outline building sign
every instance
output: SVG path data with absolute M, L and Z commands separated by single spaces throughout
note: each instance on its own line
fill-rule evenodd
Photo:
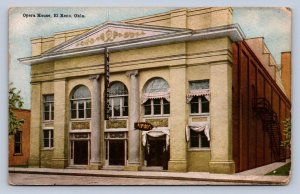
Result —
M 149 123 L 145 122 L 136 122 L 138 123 L 134 123 L 134 128 L 137 130 L 148 131 L 152 129 L 153 129 L 153 125 Z
M 104 103 L 104 120 L 109 120 L 109 78 L 110 74 L 109 65 L 109 52 L 107 48 L 105 48 L 104 55 L 104 60 L 105 76 L 105 80 Z

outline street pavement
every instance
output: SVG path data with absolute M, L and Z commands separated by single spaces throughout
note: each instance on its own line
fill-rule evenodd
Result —
M 273 170 L 285 164 L 284 162 L 278 162 L 247 171 L 230 175 L 226 174 L 215 174 L 204 172 L 188 172 L 184 173 L 160 171 L 127 171 L 105 170 L 66 169 L 38 168 L 9 168 L 9 183 L 13 185 L 237 185 L 285 185 L 290 181 L 290 176 L 264 176 L 264 174 Z
M 12 173 L 10 173 L 9 178 L 9 183 L 12 185 L 32 185 L 30 186 L 37 185 L 114 185 L 118 186 L 127 185 L 182 185 L 250 185 L 250 183 L 240 183 L 216 182 L 207 181 L 187 180 L 170 180 L 139 178 L 130 178 L 110 177 L 88 176 L 61 175 L 37 174 Z

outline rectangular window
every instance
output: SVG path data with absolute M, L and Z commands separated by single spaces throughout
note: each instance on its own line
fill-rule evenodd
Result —
M 128 96 L 120 96 L 116 97 L 111 97 L 109 100 L 109 113 L 110 117 L 114 118 L 115 117 L 121 117 L 128 116 Z
M 71 118 L 74 119 L 80 119 L 91 118 L 91 100 L 87 99 L 83 99 L 85 100 L 71 100 Z
M 17 154 L 21 154 L 22 152 L 22 133 L 23 132 L 19 131 L 14 135 L 14 153 Z
M 53 146 L 53 139 L 54 138 L 53 134 L 54 136 L 53 131 L 55 130 L 51 129 L 44 129 L 43 132 L 43 147 L 46 148 L 53 148 L 54 144 Z
M 91 100 L 86 100 L 86 118 L 91 118 Z
M 53 94 L 51 95 L 44 95 L 44 120 L 46 121 L 50 121 L 54 120 L 54 96 Z
M 210 143 L 207 139 L 207 138 L 204 133 L 204 131 L 198 132 L 191 130 L 190 131 L 190 148 L 208 148 L 210 147 Z
M 122 112 L 123 110 L 123 116 L 128 116 L 128 96 L 125 96 L 123 99 L 123 107 Z
M 199 101 L 198 97 L 193 97 L 190 103 L 191 109 L 191 113 L 199 113 Z
M 147 115 L 151 115 L 151 100 L 147 100 L 144 104 L 144 114 Z
M 153 102 L 154 111 L 154 115 L 160 115 L 161 113 L 161 100 L 159 99 L 154 99 Z
M 166 114 L 170 114 L 170 103 L 165 99 L 163 99 L 163 113 Z
M 201 113 L 209 113 L 209 102 L 205 97 L 201 96 L 200 101 L 201 99 Z
M 147 100 L 144 104 L 144 115 L 166 115 L 170 114 L 170 104 L 167 100 L 163 98 L 164 99 L 151 99 Z

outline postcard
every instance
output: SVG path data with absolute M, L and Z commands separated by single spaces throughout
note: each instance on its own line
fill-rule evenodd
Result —
M 288 7 L 218 7 L 160 8 L 138 7 L 116 8 L 94 7 L 16 7 L 9 10 L 9 184 L 15 185 L 288 185 L 291 175 L 291 11 Z

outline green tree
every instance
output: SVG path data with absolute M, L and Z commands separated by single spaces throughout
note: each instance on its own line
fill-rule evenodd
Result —
M 284 128 L 283 132 L 285 136 L 285 140 L 281 142 L 282 144 L 282 146 L 286 146 L 290 148 L 291 144 L 291 119 L 287 118 L 289 119 L 286 119 L 284 122 L 283 120 Z
M 16 89 L 13 85 L 14 84 L 10 83 L 9 88 L 9 135 L 12 135 L 16 133 L 21 127 L 23 123 L 23 120 L 21 119 L 17 119 L 17 118 L 13 111 L 15 109 L 19 109 L 23 107 L 23 100 L 20 94 L 21 91 Z

